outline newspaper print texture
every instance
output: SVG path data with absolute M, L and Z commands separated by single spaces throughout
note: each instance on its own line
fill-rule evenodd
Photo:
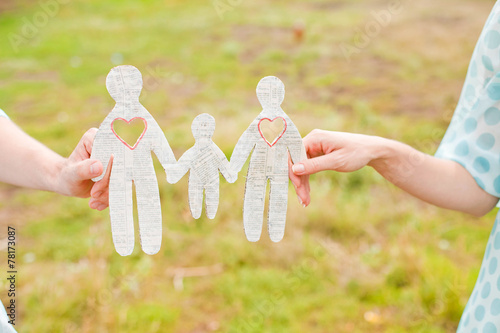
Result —
M 92 180 L 97 181 L 101 180 L 109 166 L 111 170 L 109 188 L 109 206 L 112 234 L 116 251 L 123 256 L 130 255 L 133 251 L 135 239 L 134 232 L 132 183 L 135 187 L 141 246 L 144 252 L 151 255 L 157 253 L 161 247 L 162 235 L 162 218 L 158 184 L 152 160 L 151 151 L 155 154 L 163 166 L 177 162 L 162 130 L 149 112 L 140 104 L 139 99 L 143 84 L 141 72 L 133 66 L 125 65 L 112 68 L 106 79 L 106 87 L 112 98 L 116 101 L 116 105 L 102 123 L 94 140 L 91 158 L 99 159 L 104 165 L 104 174 Z M 113 127 L 113 123 L 122 121 L 128 123 L 141 120 L 144 124 L 144 130 L 133 146 L 130 145 L 117 134 Z M 112 165 L 108 165 L 111 156 L 113 156 Z
M 219 171 L 227 181 L 231 183 L 235 182 L 237 175 L 232 172 L 228 161 L 225 155 L 216 144 L 212 141 L 212 137 L 215 130 L 215 119 L 210 115 L 205 113 L 199 115 L 194 119 L 191 127 L 193 135 L 195 139 L 195 145 L 183 154 L 175 165 L 167 165 L 165 168 L 167 172 L 167 181 L 172 184 L 177 183 L 189 170 L 189 183 L 188 187 L 189 195 L 189 205 L 192 216 L 196 219 L 200 218 L 202 210 L 203 198 L 203 192 L 205 192 L 205 208 L 207 217 L 211 219 L 215 218 L 219 203 Z
M 230 162 L 233 171 L 239 173 L 251 153 L 245 189 L 243 215 L 244 228 L 247 239 L 252 242 L 259 241 L 262 229 L 267 183 L 270 183 L 268 214 L 268 230 L 271 241 L 278 242 L 283 238 L 285 229 L 288 195 L 288 153 L 294 164 L 307 159 L 305 148 L 300 134 L 294 124 L 281 108 L 281 104 L 284 100 L 285 88 L 281 80 L 273 76 L 264 77 L 258 84 L 256 91 L 258 99 L 263 108 L 262 112 L 257 116 L 240 138 L 233 151 Z M 265 138 L 262 132 L 262 124 L 264 120 L 272 122 L 279 119 L 283 120 L 283 131 L 271 142 Z

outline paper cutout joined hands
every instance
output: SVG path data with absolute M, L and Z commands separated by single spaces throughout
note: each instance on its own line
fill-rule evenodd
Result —
M 130 255 L 134 247 L 134 234 L 132 181 L 136 188 L 138 218 L 142 250 L 148 254 L 156 254 L 161 246 L 162 234 L 161 209 L 158 185 L 151 155 L 152 150 L 167 172 L 168 183 L 175 183 L 189 171 L 189 204 L 193 218 L 199 218 L 201 214 L 204 190 L 206 199 L 206 215 L 213 220 L 217 211 L 219 200 L 219 170 L 228 181 L 233 184 L 251 152 L 244 199 L 244 226 L 247 239 L 253 242 L 259 240 L 262 228 L 266 189 L 268 179 L 270 184 L 268 227 L 271 240 L 278 242 L 283 238 L 285 228 L 288 192 L 288 152 L 295 164 L 307 158 L 301 136 L 293 123 L 280 107 L 284 97 L 284 85 L 278 78 L 270 76 L 262 79 L 257 86 L 257 96 L 263 109 L 240 138 L 233 152 L 230 164 L 224 154 L 211 139 L 215 128 L 215 119 L 206 113 L 198 116 L 193 120 L 192 131 L 196 142 L 177 162 L 164 134 L 152 115 L 139 103 L 139 96 L 142 89 L 142 75 L 134 66 L 119 66 L 112 69 L 106 78 L 106 87 L 117 104 L 102 123 L 95 138 L 91 157 L 100 160 L 104 167 L 103 175 L 92 179 L 98 182 L 111 167 L 109 185 L 109 204 L 112 233 L 116 251 L 121 255 Z M 141 120 L 145 128 L 133 146 L 126 142 L 114 129 L 114 124 L 121 121 L 128 123 Z M 265 122 L 276 123 L 282 121 L 282 131 L 271 141 L 267 139 L 262 129 Z

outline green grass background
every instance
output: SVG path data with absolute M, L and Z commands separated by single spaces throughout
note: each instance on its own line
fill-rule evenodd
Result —
M 216 220 L 192 219 L 187 205 L 187 178 L 175 185 L 166 184 L 164 171 L 157 165 L 163 216 L 163 245 L 157 256 L 144 255 L 137 241 L 133 255 L 121 258 L 113 249 L 108 212 L 91 211 L 86 200 L 0 185 L 0 238 L 5 238 L 8 224 L 17 228 L 19 332 L 454 332 L 476 279 L 495 212 L 481 219 L 435 208 L 406 195 L 368 168 L 351 174 L 327 172 L 311 177 L 312 203 L 306 210 L 300 206 L 290 185 L 287 229 L 283 242 L 272 244 L 265 230 L 259 243 L 247 242 L 241 225 L 245 169 L 236 184 L 221 183 L 221 202 Z M 67 0 L 56 3 L 54 14 L 43 21 L 44 1 L 6 1 L 0 5 L 0 105 L 25 131 L 66 157 L 89 127 L 97 127 L 114 105 L 104 86 L 109 69 L 120 64 L 132 64 L 143 72 L 145 86 L 140 100 L 163 128 L 177 158 L 194 143 L 189 126 L 198 113 L 208 112 L 217 119 L 214 140 L 229 157 L 241 133 L 261 110 L 255 95 L 255 85 L 265 75 L 280 76 L 287 88 L 283 107 L 304 135 L 315 128 L 371 134 L 397 139 L 433 155 L 455 109 L 472 51 L 494 0 L 401 0 L 401 13 L 390 15 L 390 23 L 378 29 L 348 62 L 339 46 L 359 42 L 359 33 L 375 20 L 372 13 L 388 9 L 390 1 L 358 0 L 266 1 L 262 0 L 218 1 L 226 10 L 220 17 L 212 1 Z M 15 48 L 12 43 L 13 33 L 21 37 L 29 25 L 37 23 L 36 31 Z M 300 23 L 306 26 L 303 41 L 296 40 L 293 27 Z M 0 299 L 7 300 L 6 279 L 0 278 Z M 200 267 L 205 276 L 188 276 L 192 268 Z M 6 270 L 6 249 L 1 250 L 0 265 Z

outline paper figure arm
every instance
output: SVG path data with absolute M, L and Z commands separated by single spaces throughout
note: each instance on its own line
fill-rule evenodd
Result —
M 257 129 L 258 120 L 256 118 L 252 123 L 245 131 L 241 136 L 236 145 L 233 151 L 232 155 L 230 159 L 230 164 L 231 168 L 236 174 L 240 172 L 248 157 L 253 149 L 255 145 L 259 135 Z
M 219 147 L 214 143 L 213 142 L 212 149 L 212 150 L 215 154 L 216 155 L 219 162 L 219 170 L 228 183 L 233 183 L 237 180 L 238 174 L 232 169 L 230 164 L 225 155 Z
M 182 155 L 180 159 L 174 164 L 168 164 L 164 165 L 165 170 L 167 175 L 167 181 L 171 184 L 175 184 L 188 172 L 191 167 L 193 160 L 196 156 L 196 150 L 192 147 Z
M 287 146 L 293 163 L 295 164 L 307 159 L 307 154 L 303 142 L 302 138 L 299 132 L 294 124 L 289 117 L 286 118 L 287 126 L 286 134 L 287 136 Z
M 100 160 L 103 166 L 103 171 L 101 175 L 91 179 L 95 182 L 99 181 L 103 178 L 106 173 L 110 159 L 112 154 L 113 148 L 109 146 L 105 139 L 111 135 L 111 131 L 108 131 L 103 128 L 110 128 L 110 123 L 105 121 L 100 127 L 96 135 L 93 143 L 92 148 L 91 158 Z
M 154 142 L 152 146 L 153 151 L 164 168 L 168 164 L 175 164 L 176 160 L 175 156 L 167 140 L 165 135 L 159 126 L 155 121 L 154 123 L 149 126 L 154 126 L 156 134 L 158 133 L 156 138 L 154 138 Z

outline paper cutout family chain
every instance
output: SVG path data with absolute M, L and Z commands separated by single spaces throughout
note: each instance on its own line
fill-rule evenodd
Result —
M 209 114 L 198 115 L 191 124 L 195 144 L 177 161 L 162 130 L 149 112 L 140 104 L 139 99 L 143 84 L 141 72 L 133 66 L 125 65 L 112 68 L 106 79 L 106 87 L 116 104 L 102 123 L 94 140 L 91 158 L 99 159 L 104 167 L 104 175 L 113 154 L 109 185 L 109 205 L 112 233 L 116 251 L 123 256 L 132 254 L 134 246 L 134 234 L 132 181 L 135 185 L 141 247 L 146 254 L 155 254 L 160 250 L 162 238 L 162 219 L 158 185 L 151 154 L 152 150 L 166 171 L 168 183 L 177 183 L 189 170 L 189 205 L 192 216 L 198 219 L 201 215 L 204 191 L 206 212 L 209 218 L 215 218 L 219 202 L 219 171 L 229 183 L 233 183 L 251 153 L 245 189 L 243 215 L 244 228 L 247 239 L 254 242 L 259 240 L 262 228 L 267 185 L 268 179 L 270 184 L 268 219 L 268 229 L 271 240 L 278 243 L 284 236 L 288 195 L 288 152 L 294 164 L 307 158 L 302 139 L 295 125 L 281 108 L 285 92 L 284 85 L 277 77 L 267 76 L 258 83 L 256 92 L 263 109 L 241 136 L 236 145 L 229 161 L 212 139 L 215 128 L 215 119 Z M 143 125 L 143 130 L 133 147 L 116 132 L 115 123 L 128 123 L 135 122 Z M 267 138 L 263 128 L 266 123 L 280 124 L 282 129 L 275 138 Z M 102 175 L 92 180 L 99 181 Z

